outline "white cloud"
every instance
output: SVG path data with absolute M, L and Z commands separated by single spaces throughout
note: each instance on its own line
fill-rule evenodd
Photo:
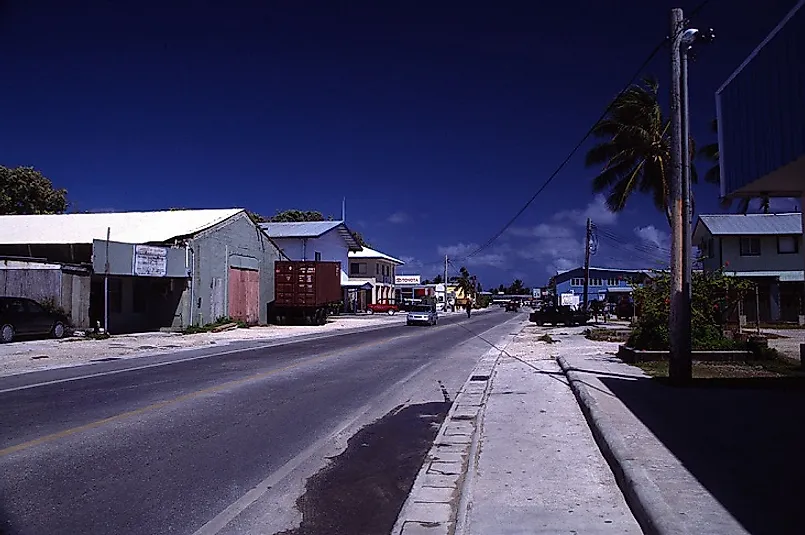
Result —
M 390 215 L 387 220 L 389 223 L 398 224 L 402 224 L 407 222 L 411 219 L 409 215 L 401 210 Z
M 635 235 L 639 237 L 643 241 L 660 249 L 668 249 L 670 244 L 670 236 L 669 234 L 658 229 L 653 225 L 648 225 L 643 227 L 635 227 L 634 230 Z
M 551 238 L 561 237 L 566 238 L 572 237 L 576 233 L 571 229 L 563 225 L 542 223 L 532 227 L 512 227 L 507 231 L 510 235 L 520 237 Z
M 480 266 L 503 267 L 507 266 L 507 247 L 502 245 L 486 250 L 467 258 L 467 256 L 475 252 L 480 246 L 475 243 L 458 243 L 458 244 L 447 246 L 440 246 L 437 248 L 439 255 L 446 255 L 450 258 L 456 258 L 459 263 L 469 266 Z M 457 268 L 460 266 L 453 266 Z
M 606 200 L 603 195 L 599 194 L 583 209 L 570 209 L 557 212 L 553 217 L 553 221 L 569 221 L 581 225 L 586 225 L 586 219 L 590 218 L 595 225 L 611 225 L 617 222 L 617 214 L 610 211 L 606 205 Z

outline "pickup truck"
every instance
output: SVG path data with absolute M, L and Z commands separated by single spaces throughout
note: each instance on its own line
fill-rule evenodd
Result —
M 574 310 L 569 306 L 565 305 L 561 306 L 548 305 L 530 313 L 529 320 L 539 325 L 551 324 L 555 325 L 562 324 L 570 326 L 577 325 L 586 324 L 589 319 L 589 314 L 583 310 Z

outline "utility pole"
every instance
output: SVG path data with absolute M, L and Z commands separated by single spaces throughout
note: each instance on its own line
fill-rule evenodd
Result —
M 592 223 L 590 218 L 588 217 L 586 227 L 585 250 L 584 277 L 583 290 L 583 301 L 582 305 L 584 310 L 587 310 L 588 306 L 588 293 L 589 289 L 590 267 L 591 246 L 592 228 Z
M 444 306 L 443 311 L 446 312 L 448 304 L 447 280 L 448 268 L 448 255 L 445 255 L 444 264 L 444 273 L 443 277 L 444 293 Z
M 692 371 L 690 344 L 690 300 L 683 285 L 684 260 L 685 220 L 690 215 L 685 213 L 684 199 L 690 196 L 685 194 L 684 173 L 684 161 L 690 159 L 682 153 L 687 143 L 683 143 L 682 72 L 680 47 L 684 25 L 683 13 L 681 9 L 673 8 L 670 16 L 671 60 L 670 124 L 671 130 L 670 155 L 671 159 L 670 172 L 671 197 L 669 201 L 672 227 L 671 278 L 669 327 L 670 348 L 669 376 L 675 383 L 683 383 L 690 380 Z

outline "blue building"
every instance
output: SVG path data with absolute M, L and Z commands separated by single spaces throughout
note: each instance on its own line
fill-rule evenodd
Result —
M 615 303 L 625 298 L 631 299 L 631 295 L 635 287 L 642 285 L 649 276 L 649 270 L 637 270 L 602 268 L 590 267 L 590 278 L 588 288 L 588 301 L 598 300 Z M 580 267 L 557 273 L 554 278 L 556 289 L 556 294 L 569 293 L 579 295 L 581 304 L 584 287 L 584 267 Z
M 801 197 L 800 212 L 805 201 L 805 0 L 798 0 L 793 8 L 716 92 L 716 101 L 719 136 L 721 191 L 722 197 Z M 800 323 L 805 318 L 800 310 Z

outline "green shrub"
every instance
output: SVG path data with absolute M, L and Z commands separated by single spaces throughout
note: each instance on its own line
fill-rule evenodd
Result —
M 691 309 L 691 332 L 692 346 L 694 350 L 721 350 L 742 349 L 744 345 L 723 336 L 723 325 L 738 303 L 751 288 L 751 282 L 725 276 L 722 269 L 711 273 L 693 273 L 693 279 Z M 658 272 L 643 288 L 636 288 L 634 294 L 635 300 L 642 312 L 638 318 L 632 334 L 629 338 L 628 345 L 637 349 L 648 350 L 668 350 L 669 343 L 670 276 L 666 273 Z

